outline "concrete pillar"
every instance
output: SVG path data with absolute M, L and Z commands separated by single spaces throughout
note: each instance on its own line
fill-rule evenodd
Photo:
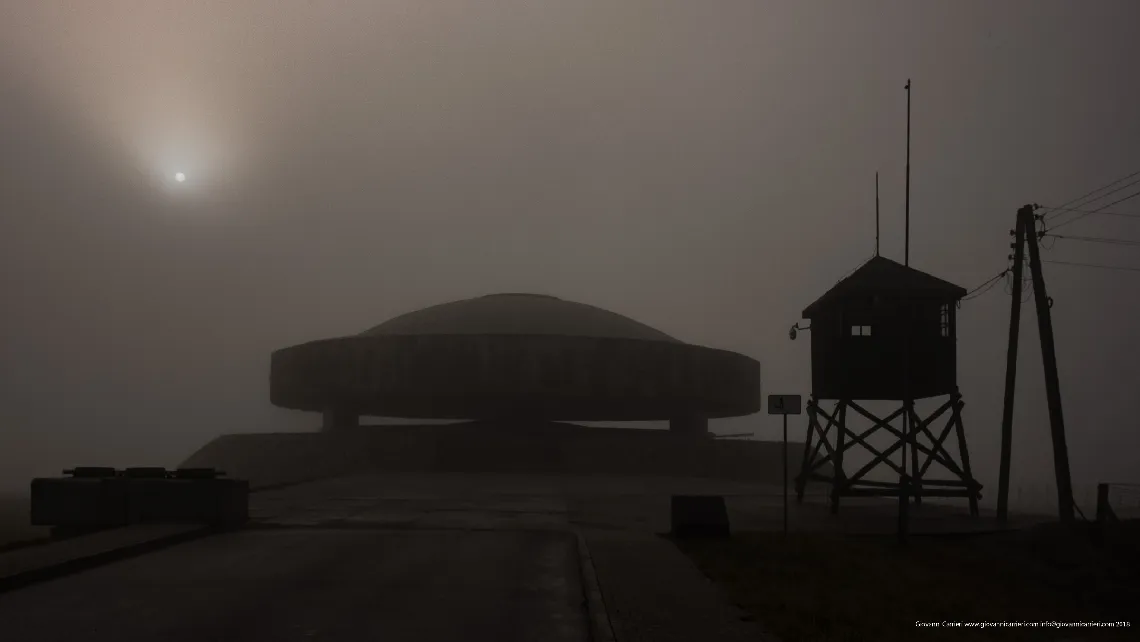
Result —
M 689 414 L 676 417 L 670 420 L 670 431 L 675 434 L 691 435 L 696 436 L 705 436 L 709 434 L 708 423 L 708 419 L 702 415 L 694 413 Z
M 354 428 L 359 427 L 359 416 L 354 413 L 342 410 L 332 409 L 326 409 L 323 413 L 322 432 L 327 432 Z

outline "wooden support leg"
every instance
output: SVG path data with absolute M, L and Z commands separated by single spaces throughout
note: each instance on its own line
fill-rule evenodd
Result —
M 906 545 L 909 528 L 908 498 L 911 491 L 909 478 L 905 473 L 899 476 L 899 496 L 897 531 L 898 543 L 901 545 Z
M 836 421 L 837 435 L 836 439 L 837 443 L 834 460 L 834 471 L 831 498 L 831 514 L 837 514 L 839 506 L 839 497 L 845 483 L 843 465 L 844 444 L 847 428 L 845 420 L 846 414 L 846 401 L 839 401 L 837 411 L 838 416 Z
M 972 474 L 967 445 L 961 415 L 961 410 L 964 405 L 961 401 L 960 395 L 956 395 L 952 419 L 955 424 L 957 435 L 960 455 L 962 463 L 963 481 L 969 483 L 972 492 L 969 497 L 970 514 L 975 516 L 979 515 L 977 486 Z
M 813 438 L 818 427 L 818 422 L 815 407 L 815 399 L 809 398 L 807 406 L 807 411 L 809 418 L 809 422 L 802 456 L 801 471 L 796 480 L 796 498 L 798 504 L 802 504 L 808 479 L 807 478 L 810 471 L 810 466 L 814 457 L 812 449 L 812 444 Z
M 913 496 L 916 506 L 921 504 L 921 472 L 918 463 L 919 448 L 918 447 L 918 436 L 923 424 L 914 411 L 913 402 L 909 402 L 907 410 L 913 420 L 910 422 L 911 432 L 910 439 L 911 447 L 910 451 L 911 463 L 911 482 L 910 491 Z

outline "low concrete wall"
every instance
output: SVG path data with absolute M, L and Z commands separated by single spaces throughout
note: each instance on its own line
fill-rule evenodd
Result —
M 563 474 L 606 474 L 705 477 L 779 484 L 782 470 L 781 443 L 689 437 L 660 430 L 590 428 L 565 424 L 548 424 L 508 427 L 475 423 L 450 425 L 374 426 L 328 433 L 276 433 L 225 435 L 210 442 L 181 464 L 187 467 L 216 467 L 232 477 L 248 479 L 255 487 L 321 478 L 365 470 Z M 803 444 L 789 443 L 789 472 L 793 477 L 798 471 Z

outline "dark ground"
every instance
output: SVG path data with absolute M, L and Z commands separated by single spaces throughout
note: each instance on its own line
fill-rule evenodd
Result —
M 465 531 L 388 531 L 372 529 L 292 529 L 251 530 L 213 537 L 5 594 L 0 601 L 2 639 L 23 642 L 153 640 L 168 642 L 234 641 L 239 642 L 398 640 L 407 642 L 449 640 L 584 642 L 587 638 L 574 537 L 564 533 Z
M 728 540 L 689 540 L 676 542 L 710 578 L 722 586 L 732 601 L 767 625 L 778 637 L 802 642 L 991 639 L 1071 640 L 1098 639 L 1140 639 L 1136 629 L 995 629 L 979 631 L 916 628 L 916 621 L 1128 621 L 1140 627 L 1140 573 L 1116 555 L 1109 555 L 1092 543 L 1087 533 L 1071 533 L 1053 524 L 1017 532 L 953 537 L 912 537 L 906 548 L 899 548 L 896 538 L 875 535 L 793 534 L 786 540 L 778 533 L 741 533 Z M 1137 544 L 1140 523 L 1132 523 L 1131 542 Z
M 1089 605 L 1108 605 L 1096 619 L 1117 619 L 1140 601 L 1135 582 L 1084 540 L 1075 543 L 1046 528 L 995 535 L 978 534 L 991 520 L 963 517 L 963 508 L 924 506 L 915 512 L 915 532 L 958 532 L 957 536 L 915 536 L 909 549 L 899 552 L 888 535 L 895 520 L 890 502 L 855 502 L 831 516 L 822 495 L 790 507 L 791 537 L 785 542 L 779 532 L 782 502 L 777 487 L 702 479 L 464 474 L 365 474 L 256 493 L 251 498 L 252 530 L 183 545 L 0 596 L 1 639 L 37 641 L 118 635 L 117 639 L 328 639 L 511 639 L 569 639 L 585 634 L 577 566 L 563 564 L 573 529 L 586 530 L 598 576 L 619 642 L 710 639 L 763 640 L 768 630 L 792 641 L 962 639 L 969 632 L 914 628 L 915 620 L 1061 620 L 1091 612 Z M 672 543 L 655 535 L 668 530 L 670 494 L 724 494 L 736 536 L 730 541 L 681 542 L 680 546 L 721 589 L 720 593 Z M 1111 630 L 985 631 L 984 639 L 1018 634 L 1025 639 L 1123 639 Z
M 46 527 L 38 527 L 30 525 L 30 496 L 26 493 L 0 493 L 0 552 L 18 546 L 43 539 L 48 536 L 50 529 Z

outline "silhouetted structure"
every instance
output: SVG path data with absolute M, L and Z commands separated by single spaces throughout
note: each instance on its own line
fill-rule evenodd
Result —
M 811 321 L 812 394 L 808 403 L 809 427 L 800 474 L 797 478 L 797 496 L 801 502 L 808 480 L 828 482 L 832 489 L 832 510 L 837 512 L 840 496 L 901 496 L 901 482 L 872 481 L 864 477 L 879 465 L 890 466 L 903 479 L 908 477 L 905 451 L 910 445 L 910 491 L 917 499 L 920 495 L 969 497 L 971 512 L 976 515 L 980 486 L 972 476 L 961 418 L 963 403 L 956 383 L 956 303 L 967 293 L 963 288 L 877 255 L 806 308 L 801 315 Z M 852 474 L 844 466 L 844 453 L 857 445 L 874 455 L 871 461 Z M 897 401 L 900 407 L 880 419 L 857 401 Z M 915 412 L 915 400 L 949 397 L 924 419 Z M 884 451 L 872 446 L 869 439 L 881 430 L 892 434 L 897 440 Z M 858 434 L 849 427 L 848 410 L 863 416 L 874 424 Z M 928 479 L 925 474 L 936 461 L 957 479 Z M 956 432 L 961 462 L 957 462 L 943 445 L 952 430 Z M 933 431 L 934 422 L 950 411 L 949 419 L 937 436 Z M 903 453 L 898 464 L 890 458 L 897 450 Z M 902 428 L 892 425 L 905 417 Z M 831 464 L 832 476 L 822 473 Z M 822 404 L 835 401 L 830 411 Z
M 1040 206 L 1028 204 L 1018 210 L 1015 229 L 1009 232 L 1015 237 L 1012 272 L 1013 286 L 1007 359 L 997 506 L 998 519 L 1004 522 L 1007 516 L 1014 399 L 1016 388 L 1016 373 L 1021 304 L 1022 268 L 1027 249 L 1041 346 L 1052 442 L 1059 514 L 1062 522 L 1071 523 L 1075 517 L 1061 394 L 1051 316 L 1052 298 L 1047 295 L 1041 263 L 1039 242 L 1043 233 L 1037 232 L 1037 226 L 1042 217 L 1035 212 Z
M 708 419 L 751 414 L 761 409 L 760 363 L 741 354 L 683 343 L 655 329 L 604 309 L 542 295 L 498 294 L 444 304 L 402 315 L 358 335 L 317 341 L 278 350 L 271 356 L 270 399 L 277 406 L 324 413 L 326 430 L 356 427 L 359 415 L 444 419 L 487 419 L 501 422 L 628 420 L 669 420 L 673 433 L 708 435 Z

